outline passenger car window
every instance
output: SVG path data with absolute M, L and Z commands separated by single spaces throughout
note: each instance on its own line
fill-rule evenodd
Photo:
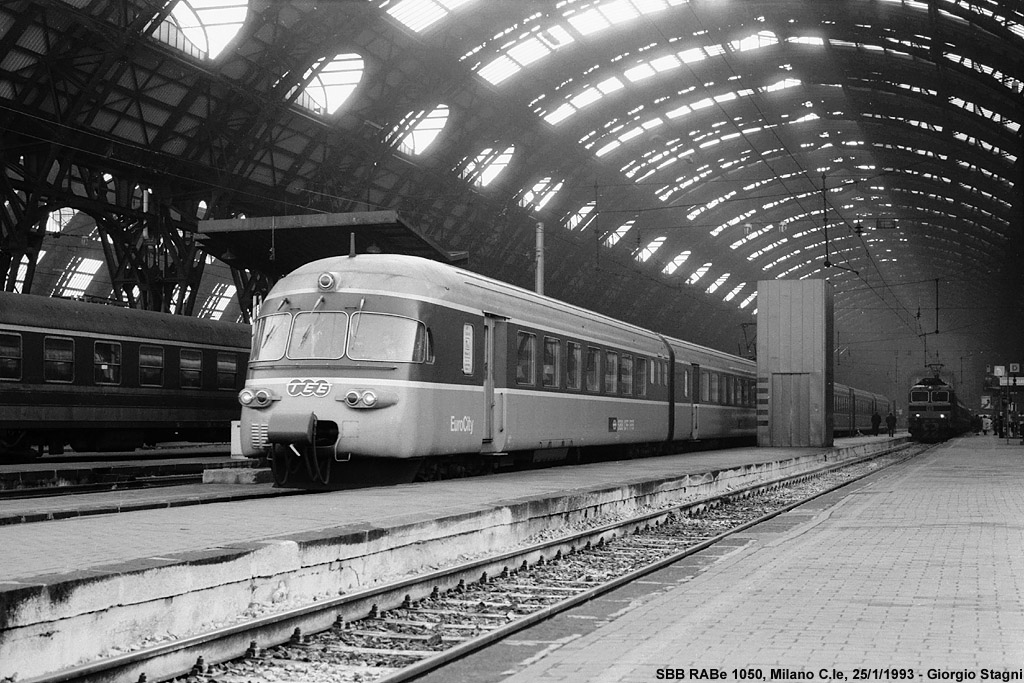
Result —
M 566 375 L 566 385 L 568 389 L 579 390 L 582 385 L 582 377 L 581 373 L 582 365 L 582 349 L 581 345 L 573 342 L 567 342 L 567 355 L 566 360 L 567 364 Z
M 517 335 L 516 366 L 516 384 L 531 385 L 535 384 L 535 335 L 519 331 Z
M 637 380 L 636 393 L 637 397 L 647 397 L 648 361 L 646 358 L 636 358 L 636 365 L 635 376 Z
M 605 391 L 609 393 L 617 393 L 618 389 L 618 376 L 619 358 L 617 352 L 607 351 L 605 354 Z
M 200 388 L 202 385 L 202 351 L 191 349 L 181 349 L 179 357 L 180 365 L 180 386 L 183 388 Z
M 560 358 L 561 344 L 560 340 L 554 338 L 544 337 L 542 381 L 542 385 L 546 387 L 557 388 L 560 386 Z
M 217 357 L 217 386 L 221 389 L 235 389 L 237 381 L 238 365 L 237 355 L 229 352 L 218 352 Z
M 95 342 L 93 358 L 94 362 L 94 381 L 98 384 L 121 384 L 121 344 L 109 342 Z
M 587 391 L 600 392 L 600 357 L 601 353 L 600 349 L 593 347 L 588 347 L 587 352 L 585 387 Z
M 0 379 L 7 380 L 19 380 L 22 376 L 22 337 L 18 334 L 9 334 L 5 333 L 0 335 Z
M 141 345 L 139 353 L 139 365 L 140 385 L 145 386 L 163 386 L 164 382 L 164 369 L 165 365 L 164 350 L 162 347 L 147 345 Z
M 67 338 L 46 337 L 44 341 L 44 380 L 56 382 L 72 382 L 74 378 L 74 340 Z

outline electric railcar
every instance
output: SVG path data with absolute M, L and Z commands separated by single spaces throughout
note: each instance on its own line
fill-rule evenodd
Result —
M 464 467 L 471 462 L 575 461 L 581 451 L 612 447 L 630 456 L 663 453 L 676 442 L 756 438 L 756 363 L 649 331 L 467 271 L 408 255 L 366 255 L 322 259 L 301 267 L 279 281 L 265 299 L 253 327 L 253 344 L 246 387 L 240 392 L 242 452 L 251 457 L 271 455 L 277 485 L 338 489 L 361 462 L 366 471 L 405 466 L 408 477 L 424 458 Z M 845 416 L 847 428 L 860 424 L 852 413 Z M 837 395 L 853 396 L 847 388 L 837 386 Z
M 970 426 L 970 412 L 960 401 L 953 386 L 941 377 L 922 378 L 910 388 L 908 399 L 908 425 L 911 437 L 919 441 L 930 442 L 943 441 L 966 432 Z
M 44 449 L 60 454 L 67 445 L 77 451 L 129 450 L 148 444 L 172 441 L 229 441 L 231 421 L 238 418 L 237 392 L 243 387 L 252 332 L 249 326 L 24 294 L 0 293 L 0 458 L 41 455 Z

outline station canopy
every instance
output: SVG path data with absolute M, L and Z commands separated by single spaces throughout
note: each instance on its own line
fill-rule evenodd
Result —
M 1018 0 L 297 0 L 286 2 L 223 0 L 17 0 L 0 5 L 0 101 L 8 176 L 22 189 L 40 176 L 86 195 L 87 179 L 54 171 L 82 162 L 163 190 L 188 219 L 396 210 L 444 249 L 468 253 L 467 268 L 531 288 L 537 224 L 545 232 L 546 294 L 676 336 L 736 353 L 748 350 L 759 279 L 826 278 L 836 298 L 836 362 L 872 378 L 868 387 L 898 395 L 909 371 L 937 359 L 953 369 L 1023 359 L 1022 169 L 1024 103 L 1024 8 Z M 41 173 L 18 160 L 27 140 L 51 144 L 53 167 Z M 75 267 L 70 258 L 38 266 L 58 271 Z

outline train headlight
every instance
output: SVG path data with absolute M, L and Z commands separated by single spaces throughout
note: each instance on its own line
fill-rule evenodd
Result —
M 318 286 L 320 290 L 325 291 L 333 290 L 335 283 L 335 278 L 333 274 L 328 272 L 324 272 L 319 275 L 318 280 Z
M 351 407 L 354 407 L 358 405 L 360 400 L 360 394 L 354 389 L 347 392 L 345 396 L 345 403 Z
M 269 391 L 265 389 L 257 389 L 254 396 L 254 404 L 258 407 L 264 407 L 270 404 L 271 400 L 271 395 Z
M 939 419 L 944 419 L 946 418 L 946 414 L 942 413 L 940 413 L 939 417 L 941 418 Z
M 245 388 L 239 392 L 238 397 L 240 404 L 244 406 L 248 406 L 252 404 L 255 398 L 255 395 L 253 391 L 247 388 Z
M 376 394 L 372 391 L 367 390 L 363 393 L 361 398 L 364 404 L 368 407 L 372 407 L 376 404 L 378 399 Z

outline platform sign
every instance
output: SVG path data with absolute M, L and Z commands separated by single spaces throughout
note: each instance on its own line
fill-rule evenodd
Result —
M 1009 363 L 1009 373 L 1012 375 L 1016 374 L 1020 374 L 1020 363 Z
M 1024 387 L 1024 376 L 1005 377 L 1000 377 L 999 385 L 1005 387 L 1012 386 L 1019 386 Z
M 1006 374 L 1006 370 L 1005 366 L 1001 365 L 997 365 L 993 367 L 993 374 L 998 377 L 1004 377 Z

